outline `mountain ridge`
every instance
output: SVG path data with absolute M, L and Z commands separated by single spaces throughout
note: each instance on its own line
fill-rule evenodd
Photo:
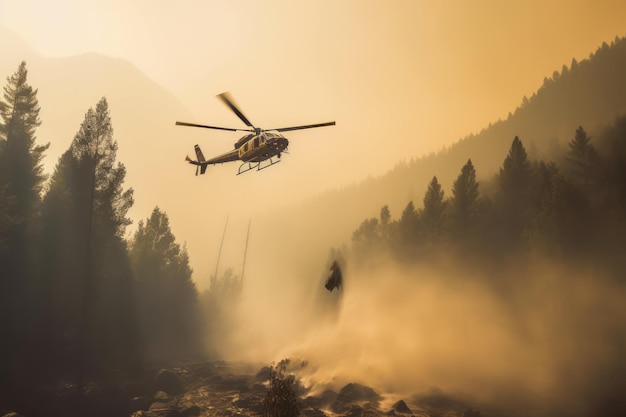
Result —
M 619 116 L 626 113 L 626 83 L 622 74 L 626 74 L 626 39 L 617 37 L 611 44 L 604 43 L 586 59 L 579 62 L 573 60 L 571 66 L 564 66 L 562 71 L 556 71 L 528 98 L 524 97 L 519 107 L 504 120 L 498 120 L 475 134 L 470 134 L 437 152 L 400 162 L 384 175 L 365 179 L 352 185 L 331 190 L 292 208 L 267 217 L 267 225 L 276 224 L 278 218 L 282 219 L 284 233 L 278 240 L 295 241 L 301 236 L 307 236 L 306 241 L 295 250 L 291 248 L 268 248 L 268 252 L 282 250 L 296 259 L 300 251 L 315 253 L 319 262 L 324 262 L 330 246 L 349 244 L 352 232 L 367 218 L 378 217 L 381 208 L 386 205 L 390 208 L 392 219 L 397 219 L 406 205 L 412 200 L 416 208 L 422 207 L 422 200 L 428 184 L 435 175 L 445 191 L 445 197 L 449 196 L 453 182 L 468 159 L 472 160 L 480 185 L 479 191 L 483 194 L 492 187 L 490 182 L 501 166 L 516 135 L 521 139 L 531 160 L 540 159 L 548 161 L 561 155 L 568 141 L 573 138 L 578 126 L 583 126 L 592 139 Z M 316 227 L 310 227 L 300 219 L 316 216 Z

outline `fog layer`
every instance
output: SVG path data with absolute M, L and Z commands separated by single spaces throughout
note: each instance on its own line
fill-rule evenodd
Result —
M 328 388 L 337 390 L 349 382 L 358 382 L 372 387 L 380 393 L 407 398 L 436 389 L 484 409 L 501 410 L 508 415 L 529 412 L 533 414 L 560 413 L 587 414 L 600 403 L 605 404 L 622 384 L 620 354 L 624 346 L 623 336 L 626 313 L 621 306 L 625 290 L 610 283 L 601 271 L 573 266 L 554 265 L 550 260 L 515 261 L 506 269 L 471 268 L 448 259 L 433 266 L 399 267 L 390 261 L 378 262 L 367 267 L 349 265 L 345 272 L 345 286 L 341 293 L 328 293 L 319 279 L 289 279 L 263 289 L 252 285 L 247 290 L 232 328 L 236 331 L 224 353 L 232 359 L 241 358 L 270 362 L 290 357 L 297 365 L 294 369 L 304 384 L 316 393 Z

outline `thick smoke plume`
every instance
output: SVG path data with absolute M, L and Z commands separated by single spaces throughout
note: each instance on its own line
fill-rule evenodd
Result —
M 391 261 L 382 261 L 367 266 L 349 265 L 344 272 L 345 285 L 341 293 L 325 291 L 320 274 L 310 274 L 311 279 L 276 274 L 249 286 L 230 326 L 231 330 L 224 352 L 233 359 L 257 360 L 265 363 L 290 357 L 297 365 L 295 371 L 313 394 L 329 388 L 337 390 L 350 381 L 370 386 L 387 397 L 410 399 L 435 389 L 497 415 L 587 415 L 619 406 L 619 395 L 625 386 L 623 353 L 625 345 L 626 313 L 623 302 L 626 292 L 597 269 L 558 265 L 548 260 L 535 260 L 512 262 L 509 268 L 472 268 L 449 260 L 429 266 L 399 266 Z

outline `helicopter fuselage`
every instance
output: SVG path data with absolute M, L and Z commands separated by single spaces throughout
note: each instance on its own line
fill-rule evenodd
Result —
M 288 139 L 278 133 L 268 132 L 261 132 L 258 134 L 254 133 L 243 137 L 235 144 L 238 154 L 239 159 L 243 162 L 261 162 L 276 156 L 280 158 L 282 152 L 286 150 L 289 143 Z

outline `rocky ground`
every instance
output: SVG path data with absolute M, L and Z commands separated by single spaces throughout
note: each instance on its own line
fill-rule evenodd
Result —
M 0 401 L 0 417 L 36 417 L 43 416 L 82 417 L 86 415 L 93 417 L 159 417 L 268 416 L 290 417 L 298 415 L 309 417 L 363 417 L 386 416 L 455 417 L 480 417 L 481 413 L 435 389 L 430 394 L 408 398 L 391 398 L 381 395 L 371 388 L 357 383 L 349 383 L 335 391 L 330 389 L 314 394 L 297 382 L 288 368 L 270 367 L 259 364 L 213 361 L 197 363 L 189 363 L 176 367 L 159 370 L 154 377 L 120 386 L 99 386 L 91 383 L 86 387 L 84 396 L 78 398 L 74 385 L 60 383 L 55 386 L 32 391 L 20 401 Z M 496 417 L 495 413 L 487 413 L 492 417 Z
M 138 410 L 133 413 L 131 417 L 168 417 L 261 416 L 264 412 L 264 401 L 269 390 L 270 368 L 258 365 L 217 361 L 211 362 L 190 364 L 177 368 L 160 371 L 155 380 L 155 394 L 133 399 L 135 406 Z M 301 414 L 308 417 L 337 416 L 355 417 L 359 416 L 368 417 L 379 416 L 480 417 L 480 412 L 469 408 L 447 397 L 440 392 L 434 392 L 430 395 L 397 400 L 392 402 L 377 393 L 371 388 L 355 383 L 349 383 L 337 391 L 327 390 L 315 396 L 310 395 L 305 388 L 299 386 L 295 389 Z

